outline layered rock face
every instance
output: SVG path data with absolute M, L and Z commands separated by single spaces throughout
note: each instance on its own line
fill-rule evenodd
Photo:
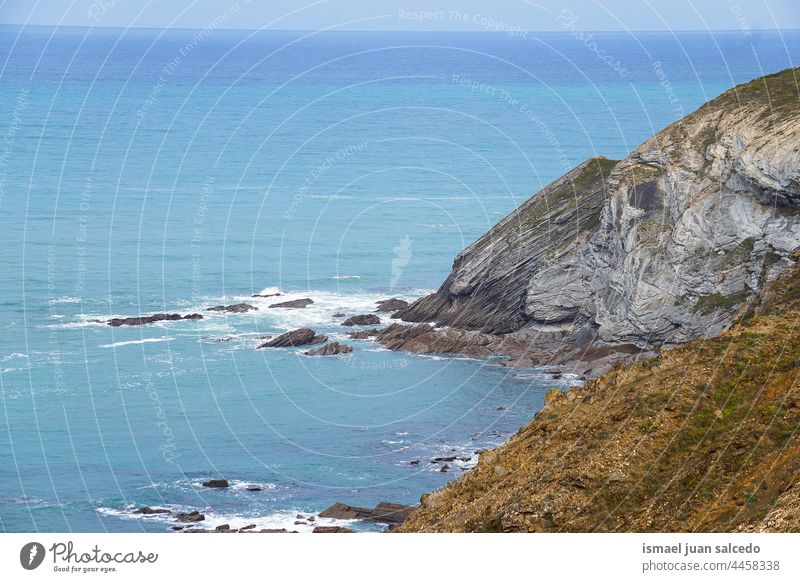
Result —
M 588 160 L 539 192 L 465 250 L 455 260 L 453 270 L 439 290 L 400 312 L 404 321 L 427 322 L 491 334 L 508 334 L 529 344 L 528 363 L 569 362 L 615 349 L 634 353 L 720 333 L 731 325 L 736 315 L 793 261 L 792 254 L 800 245 L 800 69 L 791 69 L 736 87 L 651 138 L 620 162 L 599 158 Z

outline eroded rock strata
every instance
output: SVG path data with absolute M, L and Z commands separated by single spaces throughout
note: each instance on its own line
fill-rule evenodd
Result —
M 399 312 L 405 322 L 422 322 L 504 338 L 516 347 L 507 353 L 520 365 L 569 363 L 596 374 L 618 360 L 697 338 L 719 334 L 731 325 L 738 311 L 793 262 L 791 255 L 800 244 L 800 125 L 795 68 L 733 88 L 645 142 L 621 162 L 598 157 L 585 162 L 540 191 L 456 257 L 452 271 L 439 290 Z M 482 336 L 467 336 L 469 346 L 487 347 Z

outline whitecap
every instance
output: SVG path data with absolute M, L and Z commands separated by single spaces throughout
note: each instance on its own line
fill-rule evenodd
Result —
M 102 344 L 98 347 L 105 348 L 115 348 L 124 346 L 129 345 L 134 345 L 150 343 L 157 343 L 171 341 L 176 338 L 172 337 L 164 336 L 165 337 L 153 338 L 145 338 L 137 340 L 133 340 L 116 342 L 109 344 Z
M 210 508 L 201 508 L 170 504 L 155 504 L 155 507 L 169 510 L 173 514 L 154 514 L 148 515 L 132 513 L 141 505 L 127 504 L 123 508 L 103 507 L 96 508 L 98 513 L 111 517 L 128 520 L 143 520 L 175 525 L 185 525 L 176 520 L 174 514 L 181 512 L 199 511 L 204 514 L 205 518 L 202 522 L 195 523 L 193 529 L 207 529 L 212 530 L 221 525 L 229 525 L 231 529 L 237 529 L 250 525 L 255 525 L 254 532 L 263 529 L 283 529 L 305 533 L 309 533 L 318 525 L 328 525 L 351 526 L 357 522 L 353 520 L 340 520 L 318 517 L 314 511 L 307 511 L 301 508 L 294 508 L 274 511 L 263 515 L 256 515 L 239 512 L 223 512 L 219 513 Z M 299 520 L 298 515 L 305 517 L 315 516 L 315 521 Z
M 48 303 L 52 304 L 81 303 L 82 299 L 77 297 L 69 296 L 60 296 L 62 297 L 53 298 L 48 300 Z

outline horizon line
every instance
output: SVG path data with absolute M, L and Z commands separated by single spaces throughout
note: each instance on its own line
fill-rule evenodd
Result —
M 509 36 L 509 31 L 442 29 L 420 30 L 398 29 L 345 29 L 281 28 L 227 28 L 219 27 L 211 30 L 226 32 L 291 32 L 306 33 L 310 32 L 331 33 L 453 33 L 469 34 L 473 33 Z M 585 29 L 581 32 L 592 33 L 730 33 L 751 34 L 755 33 L 796 32 L 800 31 L 800 27 L 788 27 L 786 28 L 751 28 L 746 31 L 736 28 L 725 28 L 659 29 Z M 143 30 L 154 30 L 161 31 L 165 30 L 198 31 L 205 30 L 212 27 L 184 26 L 171 27 L 159 26 L 88 25 L 74 24 L 53 24 L 0 22 L 0 26 L 8 26 L 22 28 L 65 28 L 80 29 Z M 571 34 L 569 30 L 546 30 L 526 29 L 522 28 L 516 32 L 521 33 L 544 34 Z

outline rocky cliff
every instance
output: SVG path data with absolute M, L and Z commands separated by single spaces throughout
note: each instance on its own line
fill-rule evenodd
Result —
M 654 136 L 621 161 L 598 158 L 587 161 L 543 189 L 460 254 L 441 288 L 399 314 L 406 322 L 428 322 L 448 327 L 453 351 L 468 349 L 475 337 L 485 346 L 513 345 L 505 353 L 522 365 L 584 361 L 585 372 L 599 359 L 648 351 L 722 333 L 765 286 L 793 263 L 792 253 L 800 246 L 800 69 L 790 69 L 736 87 Z M 416 351 L 425 351 L 417 337 Z
M 477 467 L 441 490 L 425 495 L 399 531 L 800 531 L 800 227 L 800 70 L 794 69 L 738 86 L 653 137 L 622 161 L 590 160 L 550 185 L 459 255 L 452 272 L 440 289 L 399 314 L 406 320 L 434 322 L 442 325 L 391 326 L 378 338 L 394 348 L 454 350 L 477 346 L 489 352 L 512 354 L 519 362 L 593 362 L 596 378 L 565 393 L 553 388 L 535 418 L 499 449 L 482 453 Z M 611 356 L 624 357 L 649 350 L 653 356 L 599 373 Z

